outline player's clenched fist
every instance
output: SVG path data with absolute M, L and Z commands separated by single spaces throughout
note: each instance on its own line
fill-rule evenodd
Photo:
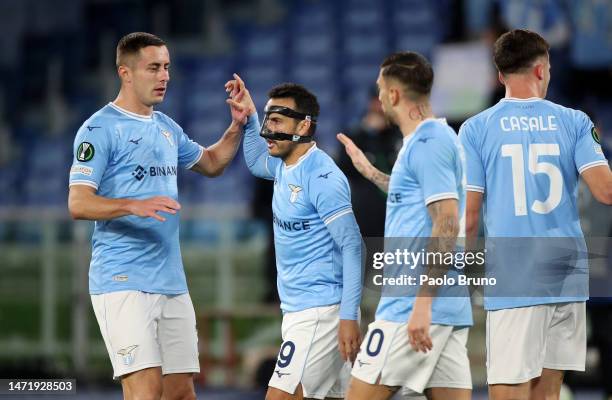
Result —
M 162 222 L 166 220 L 165 218 L 158 214 L 158 212 L 163 212 L 171 214 L 175 214 L 181 207 L 178 202 L 169 197 L 163 196 L 157 196 L 143 200 L 133 200 L 130 204 L 129 209 L 131 214 L 142 217 L 150 217 Z

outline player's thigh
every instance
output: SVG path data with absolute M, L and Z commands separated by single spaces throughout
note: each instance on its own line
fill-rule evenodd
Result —
M 162 361 L 159 343 L 157 339 L 158 320 L 164 300 L 162 295 L 152 294 L 136 291 L 120 291 L 91 296 L 92 304 L 113 368 L 115 378 L 143 369 L 161 366 Z
M 306 361 L 301 381 L 304 398 L 322 399 L 327 398 L 344 398 L 350 377 L 350 364 L 342 360 L 338 347 L 339 311 L 339 305 L 316 307 L 318 324 Z
M 431 325 L 430 332 L 433 343 L 433 349 L 427 353 L 417 352 L 412 349 L 408 339 L 407 323 L 403 323 L 381 320 L 377 320 L 370 324 L 352 371 L 352 376 L 366 383 L 400 387 L 405 386 L 418 393 L 422 393 L 430 379 L 441 354 L 453 330 L 453 326 Z
M 192 373 L 174 373 L 170 374 L 164 375 L 162 381 L 163 393 L 162 400 L 192 400 L 196 399 Z
M 265 400 L 302 400 L 304 399 L 301 385 L 298 385 L 296 388 L 294 393 L 292 394 L 277 388 L 273 387 L 268 387 L 267 394 L 266 392 Z
M 467 352 L 467 343 L 469 332 L 469 327 L 454 327 L 442 350 L 429 380 L 425 387 L 429 389 L 456 389 L 458 394 L 463 393 L 471 393 L 472 385 L 470 363 Z
M 470 389 L 465 389 L 442 387 L 433 387 L 425 390 L 425 395 L 428 400 L 471 400 L 472 390 Z
M 556 304 L 546 341 L 546 351 L 543 368 L 551 370 L 570 370 L 585 371 L 587 341 L 586 334 L 586 307 L 585 302 L 573 302 L 571 303 L 562 303 Z
M 162 372 L 164 375 L 171 374 L 190 374 L 199 372 L 198 345 L 195 311 L 189 295 L 187 294 L 167 296 L 167 300 L 164 305 L 159 323 L 158 335 L 163 359 Z
M 136 371 L 125 375 L 121 377 L 121 381 L 124 397 L 125 400 L 131 400 L 148 399 L 152 400 L 161 398 L 162 394 L 162 382 L 161 367 L 153 367 Z
M 487 380 L 489 385 L 509 385 L 510 387 L 527 382 L 541 374 L 544 363 L 548 333 L 555 307 L 554 305 L 538 305 L 526 307 L 487 311 L 486 334 L 487 360 Z
M 280 347 L 274 370 L 268 385 L 270 389 L 277 389 L 268 391 L 270 396 L 278 397 L 277 390 L 280 390 L 292 395 L 296 393 L 296 390 L 301 382 L 311 344 L 313 342 L 318 324 L 316 311 L 313 309 L 308 309 L 303 311 L 286 313 L 283 315 L 282 328 L 282 337 L 283 341 Z
M 276 365 L 268 386 L 292 394 L 296 393 L 296 388 L 301 387 L 304 397 L 322 399 L 326 397 L 338 379 L 344 363 L 340 356 L 337 346 L 337 334 L 339 322 L 339 305 L 318 307 L 297 312 L 287 313 L 283 316 L 282 332 L 283 342 L 280 348 Z M 344 389 L 339 396 L 344 397 Z
M 536 378 L 531 381 L 530 396 L 530 400 L 552 400 L 559 399 L 564 376 L 564 371 L 544 368 L 540 377 Z
M 526 382 L 519 384 L 499 384 L 489 385 L 488 389 L 489 393 L 489 400 L 529 400 L 530 390 L 530 382 Z
M 354 377 L 352 377 L 350 381 L 345 399 L 348 400 L 385 400 L 389 399 L 399 390 L 399 386 L 389 386 L 378 384 L 371 384 Z

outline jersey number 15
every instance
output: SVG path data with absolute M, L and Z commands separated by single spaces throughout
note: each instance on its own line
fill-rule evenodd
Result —
M 534 175 L 539 174 L 546 174 L 549 178 L 549 193 L 547 198 L 543 201 L 535 200 L 531 206 L 532 211 L 539 214 L 548 214 L 558 206 L 562 197 L 562 191 L 563 181 L 561 172 L 557 166 L 548 162 L 538 162 L 539 156 L 560 156 L 559 144 L 530 144 L 528 154 L 529 159 L 528 164 L 529 172 Z M 520 144 L 506 144 L 501 146 L 502 156 L 511 158 L 515 216 L 523 216 L 527 215 L 527 204 L 525 184 L 524 157 L 523 146 Z

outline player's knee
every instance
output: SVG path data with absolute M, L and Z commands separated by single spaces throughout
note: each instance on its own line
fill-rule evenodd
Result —
M 173 390 L 170 392 L 164 390 L 163 400 L 196 400 L 197 398 L 194 389 L 191 387 L 186 387 L 178 390 Z
M 162 386 L 161 381 L 154 380 L 150 380 L 145 384 L 134 384 L 137 382 L 130 382 L 129 384 L 125 384 L 123 389 L 124 393 L 124 398 L 127 400 L 160 400 L 162 397 Z
M 130 396 L 125 396 L 126 399 L 131 400 L 160 400 L 162 396 L 161 385 L 158 390 L 154 387 L 143 388 L 139 390 L 132 392 Z

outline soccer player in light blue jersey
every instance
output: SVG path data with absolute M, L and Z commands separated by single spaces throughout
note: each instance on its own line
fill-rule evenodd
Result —
M 93 249 L 89 275 L 89 287 L 93 306 L 113 368 L 115 378 L 120 378 L 125 399 L 195 399 L 192 374 L 199 372 L 195 313 L 188 291 L 179 248 L 179 209 L 177 186 L 178 168 L 190 169 L 206 176 L 219 176 L 233 158 L 239 145 L 246 114 L 232 109 L 232 123 L 219 141 L 206 149 L 191 140 L 172 119 L 152 108 L 163 100 L 169 79 L 169 52 L 164 42 L 154 35 L 138 32 L 123 36 L 117 47 L 117 69 L 121 82 L 121 88 L 117 97 L 85 121 L 75 137 L 73 163 L 70 173 L 69 209 L 73 218 L 96 221 L 92 241 Z
M 388 194 L 385 227 L 385 252 L 394 252 L 396 243 L 415 252 L 422 245 L 432 254 L 454 252 L 457 237 L 464 235 L 461 228 L 465 202 L 464 158 L 457 136 L 444 120 L 434 118 L 429 100 L 433 79 L 433 69 L 425 57 L 413 52 L 391 54 L 382 64 L 377 81 L 380 101 L 386 116 L 399 127 L 404 137 L 404 142 L 390 176 L 376 169 L 368 160 L 360 149 L 344 134 L 337 135 L 358 171 Z M 354 400 L 389 399 L 401 386 L 411 392 L 423 393 L 430 399 L 468 400 L 471 396 L 471 377 L 466 345 L 469 327 L 473 324 L 469 294 L 466 286 L 458 286 L 458 270 L 433 263 L 424 265 L 426 277 L 454 277 L 457 282 L 436 288 L 427 282 L 417 291 L 395 292 L 384 287 L 376 314 L 376 319 L 369 327 L 353 370 L 347 399 Z
M 358 322 L 362 280 L 362 244 L 360 232 L 352 211 L 349 186 L 345 176 L 330 157 L 316 146 L 313 137 L 319 110 L 317 98 L 301 85 L 287 83 L 271 88 L 265 111 L 265 119 L 260 127 L 257 113 L 247 90 L 239 77 L 227 84 L 233 106 L 239 109 L 247 108 L 249 115 L 245 129 L 244 154 L 248 168 L 257 177 L 274 181 L 274 193 L 272 202 L 275 249 L 278 274 L 277 285 L 283 313 L 282 332 L 282 343 L 273 375 L 270 380 L 266 400 L 314 398 L 343 398 L 351 367 L 346 361 L 353 361 L 361 343 Z
M 566 244 L 574 242 L 579 250 L 585 248 L 577 207 L 578 184 L 580 175 L 595 198 L 606 205 L 612 204 L 612 174 L 603 153 L 594 125 L 586 114 L 545 100 L 550 77 L 549 44 L 537 33 L 525 30 L 514 30 L 501 36 L 494 45 L 494 61 L 506 90 L 505 98 L 494 106 L 467 120 L 461 127 L 459 136 L 465 150 L 467 163 L 467 205 L 466 234 L 469 239 L 477 236 L 481 205 L 484 205 L 484 222 L 487 249 L 504 256 L 487 260 L 487 275 L 497 275 L 497 287 L 485 288 L 485 308 L 487 312 L 487 375 L 490 397 L 496 400 L 558 399 L 565 370 L 585 370 L 586 328 L 585 302 L 588 298 L 588 265 L 584 259 L 563 250 Z

